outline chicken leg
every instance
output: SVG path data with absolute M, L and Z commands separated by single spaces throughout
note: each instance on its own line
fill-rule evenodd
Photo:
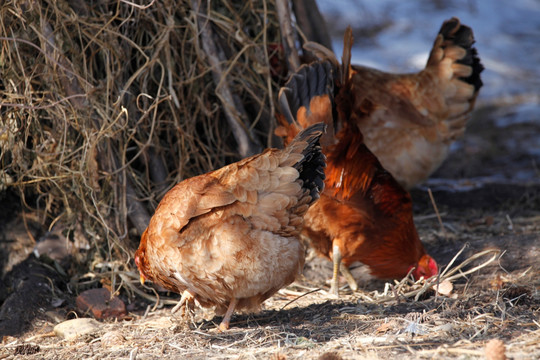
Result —
M 228 329 L 230 324 L 230 320 L 233 313 L 238 302 L 238 300 L 237 299 L 233 297 L 224 316 L 222 321 L 219 326 L 219 331 L 224 331 Z
M 341 263 L 340 265 L 340 269 L 341 273 L 345 278 L 348 283 L 348 284 L 352 291 L 354 291 L 358 290 L 358 286 L 356 281 L 349 269 L 345 264 Z
M 338 245 L 334 244 L 333 247 L 333 252 L 332 256 L 333 260 L 333 276 L 331 284 L 330 293 L 332 295 L 336 297 L 339 297 L 339 272 L 341 261 L 341 252 Z

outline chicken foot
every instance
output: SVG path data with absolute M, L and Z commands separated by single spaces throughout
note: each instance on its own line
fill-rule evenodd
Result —
M 194 295 L 188 290 L 186 288 L 182 294 L 180 301 L 174 307 L 171 311 L 172 314 L 176 313 L 185 303 L 186 309 L 189 309 L 190 304 L 194 304 L 196 300 Z
M 230 322 L 231 317 L 235 309 L 238 302 L 238 300 L 237 299 L 233 297 L 230 302 L 222 321 L 219 326 L 219 331 L 225 331 L 229 328 Z

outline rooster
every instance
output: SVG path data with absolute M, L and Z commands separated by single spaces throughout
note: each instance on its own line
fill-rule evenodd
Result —
M 480 74 L 484 69 L 473 45 L 475 41 L 471 28 L 460 23 L 459 19 L 454 17 L 444 22 L 436 38 L 425 68 L 418 73 L 404 74 L 393 74 L 358 65 L 351 65 L 351 47 L 353 42 L 352 31 L 350 27 L 345 31 L 342 65 L 340 66 L 333 52 L 316 43 L 309 42 L 303 47 L 313 52 L 322 60 L 330 60 L 335 69 L 341 69 L 342 79 L 337 79 L 336 87 L 346 86 L 349 92 L 347 99 L 348 104 L 356 114 L 355 121 L 363 135 L 366 146 L 374 153 L 384 168 L 392 174 L 398 182 L 408 189 L 428 178 L 441 164 L 448 155 L 450 144 L 463 134 L 482 84 Z
M 299 238 L 303 223 L 303 217 L 312 203 L 318 199 L 324 185 L 325 158 L 321 151 L 319 140 L 326 126 L 320 123 L 304 129 L 284 150 L 269 149 L 262 153 L 229 165 L 215 171 L 182 181 L 169 191 L 162 199 L 141 238 L 140 245 L 135 254 L 135 262 L 139 270 L 141 283 L 148 279 L 171 291 L 183 294 L 177 307 L 196 300 L 203 306 L 215 306 L 217 314 L 225 314 L 218 328 L 223 331 L 229 328 L 231 317 L 235 309 L 255 310 L 264 301 L 281 288 L 291 283 L 303 268 L 305 253 Z
M 426 252 L 420 240 L 413 221 L 412 202 L 408 193 L 381 164 L 366 145 L 358 125 L 358 117 L 363 116 L 363 109 L 353 107 L 349 88 L 352 84 L 345 81 L 340 88 L 335 88 L 334 69 L 329 62 L 317 62 L 310 65 L 303 65 L 281 90 L 278 98 L 283 109 L 277 134 L 286 137 L 285 142 L 290 141 L 300 130 L 314 122 L 324 121 L 328 126 L 328 132 L 321 140 L 327 161 L 325 188 L 318 201 L 305 213 L 303 233 L 317 252 L 333 261 L 333 275 L 330 293 L 338 297 L 340 270 L 352 290 L 357 290 L 357 284 L 348 267 L 354 262 L 359 261 L 369 266 L 372 275 L 381 278 L 401 278 L 411 271 L 415 278 L 428 278 L 438 273 L 437 263 Z M 349 79 L 344 73 L 342 80 Z

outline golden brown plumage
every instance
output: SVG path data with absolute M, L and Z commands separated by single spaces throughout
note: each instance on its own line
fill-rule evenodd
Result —
M 384 168 L 364 143 L 363 137 L 355 120 L 361 110 L 352 107 L 347 80 L 338 89 L 334 99 L 334 80 L 331 65 L 327 62 L 303 65 L 280 92 L 280 104 L 287 109 L 291 109 L 291 113 L 284 112 L 278 132 L 290 139 L 298 129 L 308 126 L 314 121 L 325 120 L 329 128 L 338 131 L 334 138 L 330 136 L 331 132 L 327 132 L 323 151 L 327 157 L 325 188 L 318 202 L 309 209 L 304 218 L 304 232 L 315 251 L 334 261 L 334 271 L 331 292 L 338 296 L 338 273 L 339 267 L 354 291 L 358 287 L 348 268 L 353 262 L 360 261 L 368 265 L 373 275 L 382 278 L 399 278 L 404 276 L 414 267 L 413 275 L 417 278 L 423 276 L 427 278 L 438 273 L 437 264 L 426 252 L 420 240 L 413 221 L 412 204 L 409 194 Z M 337 119 L 332 115 L 337 112 Z
M 475 49 L 473 33 L 470 28 L 460 23 L 459 19 L 453 18 L 444 22 L 436 38 L 425 68 L 418 73 L 404 74 L 393 74 L 358 65 L 350 65 L 350 53 L 353 40 L 351 28 L 346 29 L 344 43 L 344 52 L 341 67 L 332 52 L 315 43 L 308 43 L 304 46 L 324 59 L 332 61 L 335 67 L 340 68 L 341 83 L 337 80 L 337 86 L 347 85 L 350 95 L 350 104 L 353 112 L 357 112 L 356 121 L 364 137 L 364 142 L 384 166 L 404 187 L 409 188 L 423 181 L 436 170 L 447 156 L 451 143 L 464 133 L 467 122 L 474 107 L 475 101 L 482 84 L 480 74 L 483 69 Z
M 320 150 L 319 139 L 324 130 L 324 124 L 316 124 L 301 133 L 283 150 L 272 149 L 209 173 L 182 181 L 164 196 L 141 239 L 135 258 L 142 279 L 149 279 L 172 291 L 183 294 L 182 301 L 194 297 L 204 306 L 215 306 L 218 314 L 227 310 L 219 329 L 227 330 L 232 312 L 236 309 L 254 310 L 265 300 L 281 288 L 291 283 L 302 269 L 304 262 L 304 250 L 298 238 L 302 228 L 303 216 L 323 189 L 325 159 Z

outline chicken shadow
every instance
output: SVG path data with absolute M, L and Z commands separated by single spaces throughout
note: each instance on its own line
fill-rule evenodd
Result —
M 344 314 L 374 314 L 385 316 L 392 314 L 406 314 L 412 312 L 428 311 L 435 307 L 436 303 L 410 302 L 401 303 L 390 306 L 366 303 L 358 301 L 329 300 L 323 303 L 311 304 L 306 306 L 277 310 L 265 310 L 255 314 L 235 314 L 232 319 L 229 330 L 219 334 L 218 339 L 223 342 L 237 341 L 239 337 L 243 337 L 248 330 L 256 332 L 252 336 L 257 337 L 257 332 L 262 337 L 268 336 L 268 330 L 274 331 L 278 330 L 280 334 L 286 334 L 286 340 L 293 344 L 315 342 L 319 343 L 331 341 L 336 335 L 336 331 L 343 332 L 351 332 L 365 326 L 363 320 L 340 321 Z M 221 315 L 209 320 L 204 320 L 194 324 L 198 330 L 211 331 L 217 328 L 222 319 Z

